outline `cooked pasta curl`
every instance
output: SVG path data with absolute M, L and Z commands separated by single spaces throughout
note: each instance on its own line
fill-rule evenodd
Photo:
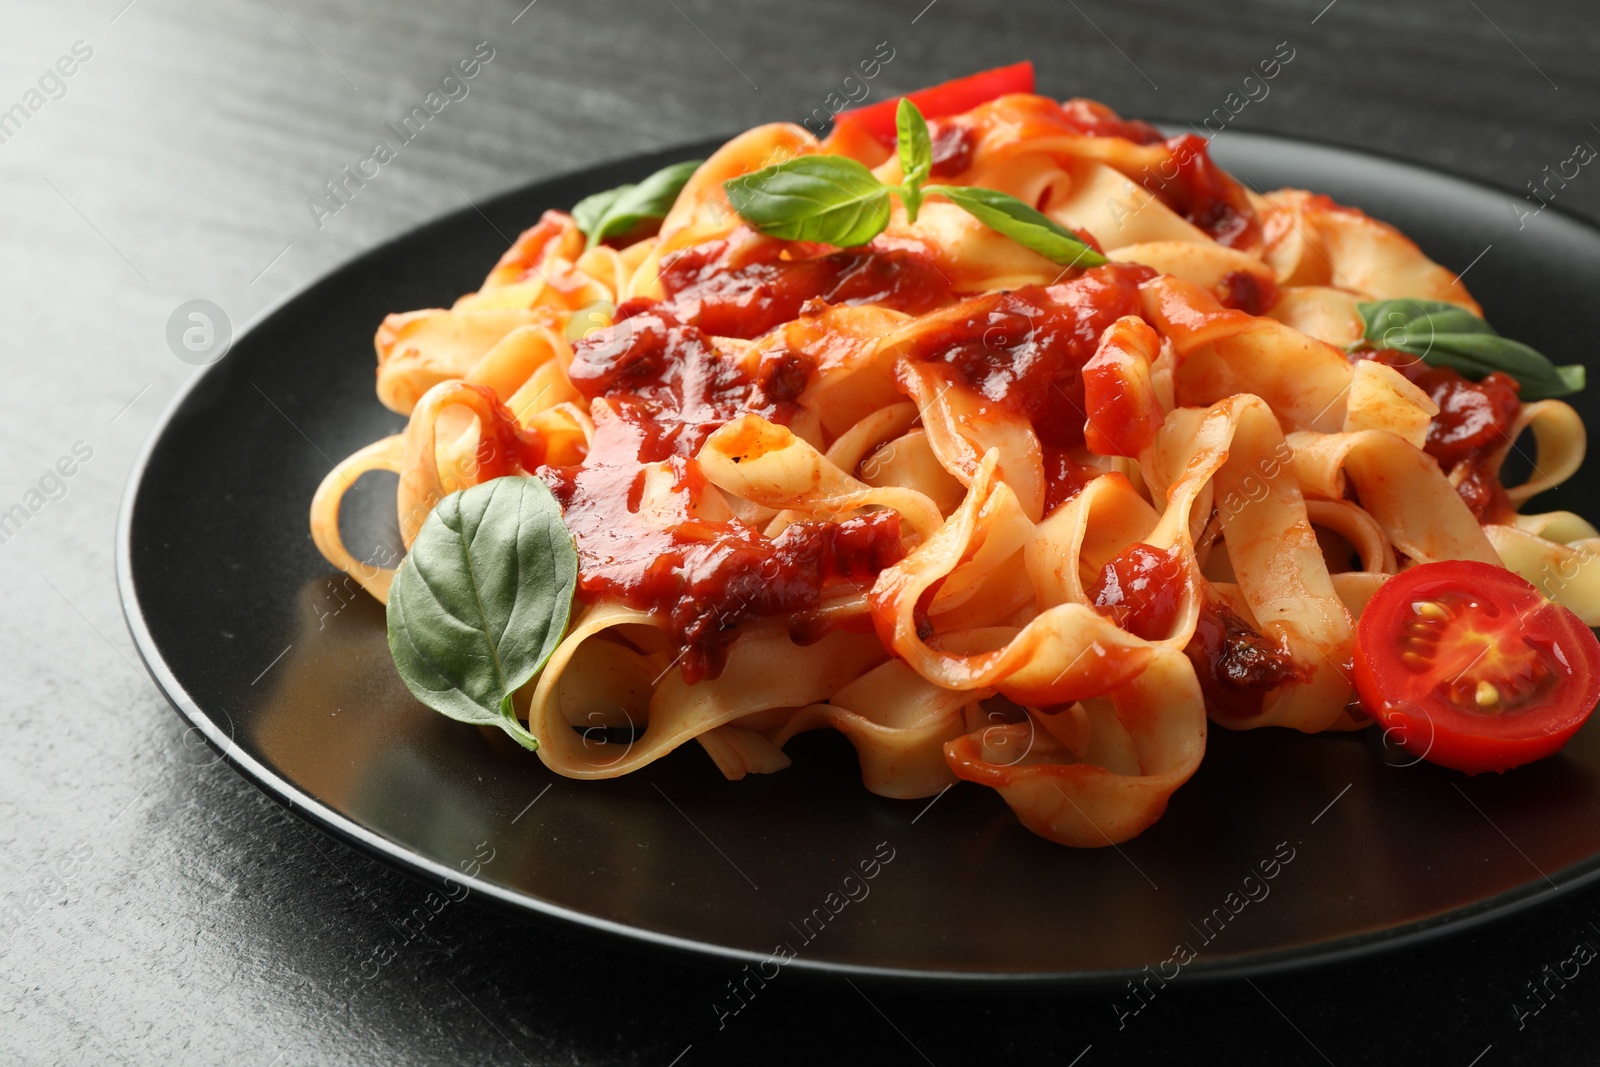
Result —
M 785 743 L 804 730 L 835 729 L 856 748 L 866 788 L 890 798 L 930 797 L 960 779 L 996 789 L 1029 829 L 1059 843 L 1095 848 L 1146 830 L 1202 760 L 1209 722 L 1235 731 L 1273 725 L 1310 733 L 1360 726 L 1349 674 L 1356 621 L 1376 588 L 1408 564 L 1478 559 L 1513 569 L 1592 625 L 1600 623 L 1600 532 L 1571 513 L 1519 514 L 1518 507 L 1575 472 L 1586 443 L 1581 420 L 1559 400 L 1524 404 L 1494 446 L 1446 463 L 1428 450 L 1442 405 L 1391 361 L 1347 356 L 1361 329 L 1358 301 L 1411 297 L 1478 307 L 1456 276 L 1390 226 L 1308 191 L 1249 192 L 1209 165 L 1166 165 L 1205 146 L 1085 131 L 1074 107 L 1016 94 L 935 122 L 936 141 L 958 143 L 960 168 L 937 180 L 1006 191 L 1097 244 L 1111 263 L 1069 272 L 934 197 L 913 224 L 898 203 L 882 237 L 848 250 L 761 237 L 732 210 L 721 183 L 797 155 L 852 153 L 886 182 L 900 180 L 898 159 L 859 138 L 820 142 L 799 125 L 769 124 L 736 137 L 699 167 L 653 237 L 590 248 L 570 215 L 548 211 L 456 306 L 390 315 L 377 331 L 377 397 L 410 424 L 334 467 L 312 502 L 312 535 L 326 559 L 384 600 L 393 571 L 356 560 L 339 535 L 340 498 L 369 470 L 398 473 L 398 527 L 407 546 L 445 494 L 509 473 L 544 477 L 562 504 L 581 556 L 579 602 L 564 641 L 517 702 L 550 770 L 579 779 L 625 775 L 694 740 L 729 779 L 786 767 Z M 1531 480 L 1502 488 L 1499 468 L 1524 429 L 1537 445 Z

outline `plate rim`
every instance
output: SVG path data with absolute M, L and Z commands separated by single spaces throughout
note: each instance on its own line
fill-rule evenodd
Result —
M 288 811 L 397 872 L 434 887 L 450 883 L 463 886 L 497 911 L 552 927 L 569 936 L 652 953 L 690 965 L 757 964 L 769 958 L 760 952 L 640 927 L 584 912 L 448 867 L 329 808 L 243 750 L 217 720 L 200 708 L 171 670 L 147 626 L 132 575 L 133 514 L 153 454 L 188 400 L 227 357 L 198 368 L 167 402 L 135 455 L 118 505 L 114 558 L 117 590 L 124 620 L 139 656 L 166 702 L 237 774 Z M 1416 921 L 1327 940 L 1209 960 L 1199 956 L 1183 970 L 1196 985 L 1319 969 L 1416 947 L 1505 920 L 1600 881 L 1600 851 L 1587 858 L 1497 894 Z M 516 184 L 476 202 L 426 218 L 354 254 L 266 304 L 240 327 L 228 351 L 296 300 L 425 231 L 491 212 L 537 187 L 603 173 L 690 158 L 723 146 L 727 136 L 605 159 Z M 1035 971 L 939 970 L 803 958 L 792 958 L 785 967 L 811 978 L 842 977 L 923 989 L 1095 990 L 1116 987 L 1149 969 Z M 1319 138 L 1264 129 L 1223 131 L 1218 137 L 1256 143 L 1269 149 L 1278 143 L 1374 161 L 1471 189 L 1506 196 L 1520 195 L 1496 184 L 1383 151 L 1354 147 Z M 1554 202 L 1546 210 L 1600 239 L 1600 222 Z

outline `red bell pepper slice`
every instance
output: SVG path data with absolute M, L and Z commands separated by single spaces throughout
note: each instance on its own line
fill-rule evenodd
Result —
M 1014 93 L 1034 93 L 1035 77 L 1031 60 L 1012 65 L 991 69 L 906 94 L 928 119 L 962 113 L 999 96 Z M 854 125 L 883 143 L 892 145 L 896 138 L 896 115 L 900 97 L 894 97 L 865 107 L 840 112 L 836 118 L 836 128 L 847 124 Z

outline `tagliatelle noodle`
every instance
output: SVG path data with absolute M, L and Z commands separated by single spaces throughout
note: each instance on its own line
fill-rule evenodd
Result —
M 580 593 L 568 631 L 539 677 L 515 696 L 546 767 L 572 778 L 607 778 L 632 772 L 694 740 L 727 778 L 782 771 L 795 734 L 833 728 L 855 746 L 865 787 L 888 798 L 930 797 L 961 779 L 995 789 L 1033 833 L 1077 847 L 1112 845 L 1148 829 L 1204 757 L 1208 719 L 1230 729 L 1344 730 L 1360 725 L 1348 676 L 1356 620 L 1382 582 L 1413 563 L 1461 558 L 1509 566 L 1592 625 L 1600 621 L 1600 531 L 1571 513 L 1516 514 L 1532 496 L 1571 477 L 1586 448 L 1582 420 L 1560 400 L 1530 402 L 1476 466 L 1446 470 L 1426 451 L 1441 405 L 1393 366 L 1346 357 L 1364 331 L 1358 302 L 1409 297 L 1480 309 L 1457 278 L 1392 227 L 1312 192 L 1247 190 L 1213 168 L 1198 137 L 1168 139 L 1090 103 L 1013 94 L 933 122 L 937 183 L 1000 189 L 1096 243 L 1113 264 L 1086 272 L 1046 260 L 935 194 L 913 223 L 893 200 L 882 237 L 851 251 L 757 235 L 732 210 L 722 183 L 798 156 L 848 152 L 889 184 L 902 180 L 898 156 L 869 137 L 821 141 L 792 123 L 762 125 L 731 140 L 696 170 L 651 238 L 590 248 L 569 214 L 551 210 L 516 240 L 478 289 L 451 306 L 390 315 L 376 332 L 378 397 L 410 423 L 335 466 L 312 500 L 312 538 L 329 561 L 383 601 L 394 571 L 359 561 L 339 533 L 341 497 L 367 471 L 398 473 L 397 525 L 407 546 L 442 496 L 495 476 L 536 473 L 558 488 L 580 547 Z M 1242 626 L 1278 669 L 1254 680 L 1243 705 L 1218 700 L 1203 632 Z M 1494 478 L 1524 429 L 1537 444 L 1532 476 L 1503 490 L 1510 509 L 1481 520 L 1465 499 L 1464 479 Z M 1123 619 L 1104 597 L 1131 554 L 1164 561 L 1152 578 L 1163 609 Z M 633 563 L 588 530 L 661 547 Z M 660 579 L 683 594 L 650 601 L 643 591 Z M 709 666 L 691 682 L 684 659 L 692 650 Z M 604 500 L 581 488 L 604 468 Z

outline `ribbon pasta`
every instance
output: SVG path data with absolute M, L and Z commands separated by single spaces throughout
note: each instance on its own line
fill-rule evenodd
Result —
M 1356 619 L 1382 581 L 1413 562 L 1464 558 L 1508 566 L 1592 625 L 1600 623 L 1600 532 L 1571 513 L 1519 514 L 1515 509 L 1575 472 L 1586 444 L 1580 418 L 1559 400 L 1524 405 L 1499 444 L 1447 465 L 1427 450 L 1442 405 L 1392 365 L 1345 355 L 1362 330 L 1357 301 L 1414 297 L 1478 308 L 1458 279 L 1389 225 L 1305 191 L 1248 192 L 1211 165 L 1196 137 L 1156 141 L 1097 104 L 1012 94 L 932 124 L 938 181 L 1007 191 L 1099 245 L 1111 264 L 1070 275 L 937 198 L 911 223 L 896 204 L 887 231 L 865 247 L 843 250 L 760 237 L 730 208 L 721 183 L 799 154 L 849 153 L 889 183 L 900 179 L 898 158 L 860 136 L 820 142 L 799 125 L 764 125 L 729 141 L 688 182 L 654 237 L 590 249 L 569 214 L 548 211 L 454 307 L 390 315 L 376 332 L 378 399 L 411 419 L 405 432 L 359 450 L 329 473 L 311 504 L 314 541 L 329 561 L 383 601 L 393 571 L 357 561 L 338 533 L 341 496 L 367 470 L 399 473 L 398 524 L 407 546 L 443 495 L 505 473 L 535 473 L 553 487 L 580 548 L 580 599 L 564 641 L 516 701 L 550 770 L 578 779 L 625 775 L 694 740 L 730 779 L 787 767 L 784 744 L 804 730 L 836 729 L 857 749 L 866 788 L 890 798 L 929 797 L 961 779 L 996 789 L 1030 831 L 1086 848 L 1124 841 L 1150 826 L 1203 758 L 1208 726 L 1324 731 L 1359 726 L 1349 675 Z M 1501 488 L 1498 469 L 1524 429 L 1538 445 L 1532 479 Z M 1242 642 L 1256 666 L 1242 679 L 1218 663 Z

